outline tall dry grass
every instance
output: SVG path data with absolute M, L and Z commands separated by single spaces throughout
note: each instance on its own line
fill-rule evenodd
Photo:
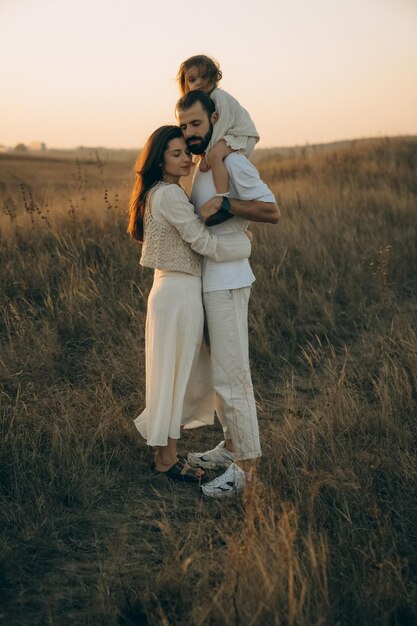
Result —
M 11 163 L 3 181 L 3 213 L 0 220 L 1 441 L 0 445 L 2 621 L 6 624 L 109 624 L 374 625 L 400 626 L 416 623 L 417 524 L 416 485 L 417 326 L 416 321 L 416 179 L 417 145 L 414 139 L 365 141 L 326 150 L 257 156 L 258 167 L 280 201 L 283 217 L 278 227 L 256 225 L 252 260 L 256 277 L 250 311 L 251 356 L 264 451 L 257 488 L 240 501 L 216 502 L 202 500 L 192 488 L 170 483 L 149 473 L 149 454 L 131 423 L 144 401 L 143 328 L 151 274 L 138 268 L 138 248 L 126 238 L 126 207 L 131 163 L 112 163 L 100 157 L 85 162 L 44 165 L 37 181 L 33 168 Z M 181 442 L 183 450 L 216 444 L 219 427 L 187 433 Z

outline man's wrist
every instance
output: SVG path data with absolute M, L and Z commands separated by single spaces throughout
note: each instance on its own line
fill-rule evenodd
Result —
M 218 211 L 213 215 L 208 218 L 205 222 L 207 226 L 211 226 L 216 225 L 225 221 L 233 217 L 231 210 L 231 205 L 230 201 L 227 197 L 223 197 Z
M 226 196 L 224 196 L 221 203 L 220 208 L 220 210 L 224 211 L 228 213 L 232 214 L 231 209 L 231 203 L 228 197 Z

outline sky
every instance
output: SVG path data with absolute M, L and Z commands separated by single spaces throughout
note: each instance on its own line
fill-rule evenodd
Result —
M 417 0 L 212 0 L 208 2 L 151 0 L 0 0 L 0 144 L 14 146 L 20 142 L 42 141 L 49 147 L 105 146 L 109 148 L 140 148 L 156 127 L 175 122 L 174 108 L 179 95 L 175 77 L 181 62 L 193 54 L 208 54 L 219 61 L 223 74 L 220 86 L 233 95 L 249 112 L 261 136 L 259 147 L 303 145 L 356 138 L 417 134 Z

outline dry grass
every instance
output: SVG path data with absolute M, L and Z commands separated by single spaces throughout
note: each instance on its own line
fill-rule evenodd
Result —
M 239 501 L 217 503 L 200 499 L 192 488 L 170 483 L 149 473 L 149 454 L 131 423 L 144 398 L 143 328 L 151 274 L 138 268 L 138 249 L 124 234 L 132 162 L 95 156 L 88 161 L 2 160 L 0 238 L 1 347 L 0 351 L 1 607 L 0 622 L 8 625 L 115 624 L 183 625 L 404 626 L 417 623 L 417 552 L 416 445 L 417 371 L 416 142 L 413 138 L 357 142 L 328 149 L 280 154 L 259 152 L 257 164 L 280 200 L 284 215 L 279 227 L 256 225 L 253 267 L 257 276 L 250 309 L 251 352 L 264 452 L 259 471 L 260 489 Z M 220 429 L 188 432 L 180 443 L 184 450 L 216 444 Z

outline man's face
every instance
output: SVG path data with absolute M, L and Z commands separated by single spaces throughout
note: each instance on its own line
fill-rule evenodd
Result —
M 186 142 L 188 148 L 191 153 L 198 155 L 204 153 L 210 141 L 213 130 L 213 124 L 217 119 L 217 112 L 213 113 L 210 120 L 207 113 L 203 108 L 200 102 L 197 102 L 185 111 L 177 111 L 178 121 Z

